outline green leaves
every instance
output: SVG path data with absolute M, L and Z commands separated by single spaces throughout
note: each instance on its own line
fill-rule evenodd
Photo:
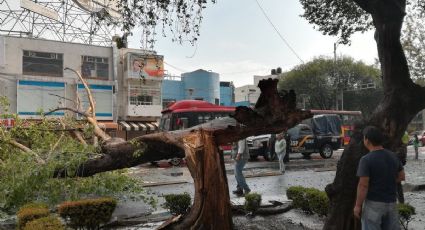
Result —
M 361 85 L 368 83 L 374 83 L 379 90 L 381 84 L 380 75 L 380 71 L 374 67 L 367 65 L 360 61 L 355 61 L 349 57 L 343 57 L 338 59 L 335 63 L 332 59 L 324 57 L 319 57 L 305 64 L 300 65 L 288 72 L 282 74 L 278 86 L 279 90 L 285 90 L 294 89 L 298 95 L 297 102 L 299 103 L 298 107 L 303 108 L 304 106 L 308 109 L 331 109 L 335 108 L 336 101 L 336 97 L 340 95 L 342 90 L 344 90 L 344 109 L 351 110 L 361 110 L 364 114 L 369 114 L 382 96 L 382 91 L 373 89 L 365 90 L 360 90 Z M 364 100 L 363 93 L 369 96 L 373 96 L 373 100 L 370 99 Z
M 372 29 L 372 21 L 371 16 L 359 7 L 354 1 L 320 0 L 300 0 L 304 10 L 304 14 L 301 15 L 311 23 L 316 25 L 319 31 L 321 31 L 324 35 L 339 36 L 339 43 L 346 44 L 350 43 L 350 36 L 356 32 L 364 32 Z

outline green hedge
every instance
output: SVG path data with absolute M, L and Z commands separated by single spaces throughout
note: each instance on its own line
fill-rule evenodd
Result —
M 250 193 L 246 195 L 245 196 L 245 201 L 244 206 L 245 210 L 249 212 L 253 212 L 257 211 L 261 204 L 262 198 L 260 194 L 256 193 Z
M 23 229 L 24 230 L 63 230 L 65 229 L 63 225 L 60 220 L 56 217 L 52 216 L 48 216 L 46 217 L 41 218 L 34 220 L 33 220 L 27 223 Z
M 97 199 L 89 199 L 76 201 L 72 201 L 64 202 L 59 206 L 58 211 L 61 217 L 64 218 L 69 225 L 74 228 L 82 228 L 84 227 L 88 229 L 98 229 L 101 224 L 107 223 L 110 219 L 114 210 L 115 210 L 117 203 L 116 199 L 110 198 L 99 198 Z
M 300 209 L 309 214 L 315 213 L 321 216 L 326 216 L 328 211 L 329 205 L 329 200 L 326 193 L 317 189 L 313 188 L 307 188 L 300 186 L 293 186 L 288 188 L 286 193 L 288 198 L 293 201 L 293 206 Z
M 25 205 L 21 207 L 17 213 L 18 226 L 16 227 L 19 229 L 23 229 L 27 223 L 36 219 L 37 219 L 48 216 L 50 213 L 47 207 L 47 205 L 39 203 L 31 203 Z
M 191 205 L 191 199 L 190 194 L 189 194 L 185 192 L 184 194 L 169 194 L 164 196 L 165 200 L 165 202 L 163 205 L 163 207 L 169 210 L 172 215 L 182 215 L 186 214 L 189 209 Z

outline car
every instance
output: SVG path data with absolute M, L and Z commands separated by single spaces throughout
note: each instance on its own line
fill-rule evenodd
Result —
M 271 135 L 272 134 L 264 134 L 266 135 L 252 136 L 247 138 L 247 144 L 249 149 L 250 159 L 251 160 L 256 160 L 259 156 L 263 156 L 265 160 L 274 160 L 275 157 L 271 156 L 269 156 L 268 146 Z

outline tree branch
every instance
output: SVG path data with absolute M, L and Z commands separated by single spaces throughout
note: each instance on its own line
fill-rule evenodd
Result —
M 36 153 L 29 148 L 24 145 L 20 143 L 15 140 L 12 139 L 8 141 L 10 144 L 23 151 L 32 155 L 36 158 L 37 163 L 41 164 L 45 164 L 45 161 Z
M 292 127 L 304 119 L 312 117 L 312 114 L 308 111 L 303 111 L 295 108 L 296 102 L 296 96 L 294 92 L 289 92 L 282 94 L 277 93 L 277 80 L 268 79 L 260 82 L 261 95 L 254 109 L 243 107 L 238 107 L 233 117 L 217 119 L 188 129 L 150 134 L 138 137 L 130 141 L 126 141 L 120 138 L 112 138 L 102 143 L 102 157 L 91 159 L 79 166 L 75 175 L 66 175 L 66 170 L 60 169 L 55 172 L 55 176 L 90 176 L 100 172 L 136 166 L 143 163 L 165 159 L 170 159 L 176 157 L 182 158 L 186 155 L 184 149 L 186 148 L 184 138 L 190 136 L 194 133 L 206 133 L 213 136 L 215 145 L 227 144 L 250 136 L 264 134 L 277 133 Z

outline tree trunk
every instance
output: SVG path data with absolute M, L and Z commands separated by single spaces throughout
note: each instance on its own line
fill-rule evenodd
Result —
M 226 174 L 224 164 L 223 154 L 219 152 L 213 136 L 210 131 L 199 130 L 183 138 L 185 149 L 187 166 L 194 180 L 195 188 L 195 192 L 194 203 L 189 213 L 185 216 L 183 220 L 173 225 L 167 225 L 158 229 L 232 229 L 231 207 Z
M 413 83 L 410 77 L 406 60 L 400 41 L 400 33 L 403 21 L 405 2 L 401 1 L 380 1 L 371 5 L 368 1 L 356 0 L 357 3 L 361 2 L 361 7 L 372 14 L 375 27 L 376 28 L 375 37 L 377 43 L 379 59 L 381 63 L 384 93 L 384 98 L 377 106 L 372 116 L 361 125 L 357 126 L 349 145 L 344 151 L 338 165 L 334 182 L 326 187 L 326 191 L 330 199 L 330 209 L 323 229 L 332 230 L 361 230 L 360 221 L 354 218 L 353 213 L 356 197 L 356 191 L 358 180 L 356 174 L 358 163 L 361 157 L 368 152 L 363 146 L 363 138 L 361 132 L 362 128 L 366 125 L 373 125 L 381 128 L 387 138 L 384 147 L 397 153 L 401 143 L 401 137 L 406 129 L 408 124 L 418 112 L 425 108 L 425 101 L 420 99 L 425 97 L 425 90 L 421 87 Z

